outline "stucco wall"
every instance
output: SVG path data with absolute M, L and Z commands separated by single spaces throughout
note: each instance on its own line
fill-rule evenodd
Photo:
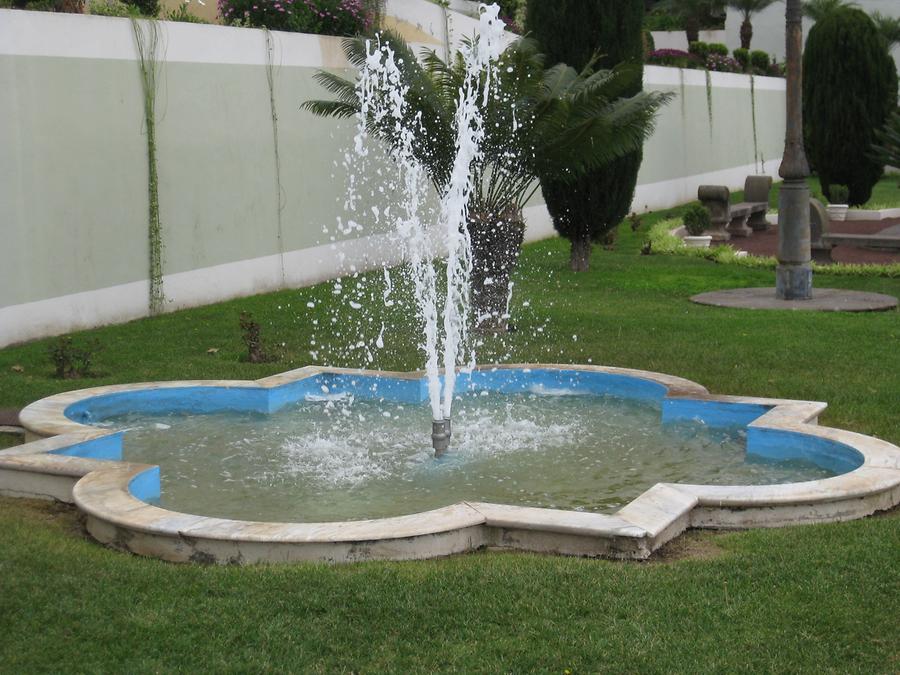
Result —
M 166 307 L 172 309 L 334 277 L 350 267 L 363 268 L 397 260 L 396 249 L 376 229 L 357 240 L 336 234 L 335 224 L 346 183 L 339 161 L 352 136 L 352 127 L 299 111 L 301 101 L 325 95 L 312 80 L 317 68 L 345 68 L 338 38 L 274 33 L 274 77 L 281 163 L 281 190 L 277 186 L 264 35 L 260 30 L 161 22 L 163 59 L 157 108 L 157 143 Z M 0 10 L 0 242 L 0 345 L 146 315 L 148 290 L 147 155 L 142 93 L 131 22 L 125 19 Z M 784 82 L 778 79 L 756 78 L 758 144 L 765 166 L 754 158 L 749 77 L 712 73 L 712 122 L 708 115 L 705 76 L 701 72 L 647 67 L 645 87 L 674 92 L 679 96 L 660 115 L 657 131 L 647 143 L 634 206 L 638 210 L 666 207 L 692 199 L 700 183 L 714 182 L 739 187 L 748 173 L 775 171 L 783 140 Z M 553 234 L 549 218 L 539 199 L 527 211 L 530 240 Z

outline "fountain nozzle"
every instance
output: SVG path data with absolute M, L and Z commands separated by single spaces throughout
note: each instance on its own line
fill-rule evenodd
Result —
M 449 448 L 451 436 L 451 423 L 449 418 L 441 420 L 433 420 L 432 425 L 432 442 L 435 453 L 435 457 L 439 457 L 443 455 L 445 451 Z

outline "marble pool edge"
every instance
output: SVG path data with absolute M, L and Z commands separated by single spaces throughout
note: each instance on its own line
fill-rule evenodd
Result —
M 826 403 L 709 394 L 704 387 L 681 378 L 647 371 L 591 365 L 529 364 L 479 367 L 481 371 L 512 370 L 560 370 L 612 374 L 659 384 L 667 390 L 662 400 L 677 405 L 763 406 L 768 410 L 748 424 L 748 434 L 790 434 L 842 444 L 858 452 L 863 462 L 854 470 L 823 480 L 764 486 L 721 486 L 657 483 L 612 515 L 473 502 L 462 502 L 425 512 L 384 519 L 319 523 L 272 523 L 232 520 L 179 513 L 151 505 L 135 496 L 133 490 L 159 467 L 102 458 L 104 444 L 118 434 L 70 420 L 64 413 L 74 403 L 108 394 L 170 388 L 200 387 L 270 389 L 321 375 L 354 375 L 401 380 L 421 380 L 422 374 L 309 366 L 255 381 L 183 381 L 113 385 L 61 393 L 33 403 L 19 414 L 27 433 L 27 444 L 0 452 L 0 495 L 53 499 L 74 504 L 85 515 L 88 532 L 100 542 L 125 550 L 170 561 L 241 564 L 308 560 L 330 562 L 425 559 L 487 548 L 501 548 L 547 553 L 640 560 L 689 528 L 730 528 L 771 527 L 859 518 L 900 504 L 900 448 L 874 437 L 817 425 Z M 60 454 L 76 446 L 90 447 L 97 459 Z

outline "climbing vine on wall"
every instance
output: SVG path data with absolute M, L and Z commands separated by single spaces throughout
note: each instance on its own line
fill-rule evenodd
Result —
M 278 126 L 278 120 L 275 97 L 274 40 L 270 30 L 263 28 L 266 44 L 266 74 L 269 93 L 269 99 L 272 124 L 274 152 L 276 201 L 277 235 L 282 284 L 285 280 L 284 253 L 282 219 L 284 204 L 284 196 L 281 178 Z
M 754 162 L 758 167 L 758 173 L 763 174 L 764 168 L 760 161 L 760 156 L 758 142 L 758 137 L 756 115 L 755 81 L 753 74 L 750 74 L 750 85 L 751 107 L 752 124 L 754 155 Z
M 712 90 L 711 75 L 709 70 L 705 70 L 705 76 L 706 90 L 708 115 L 710 135 L 712 135 L 713 127 L 713 113 Z
M 159 61 L 158 57 L 160 37 L 158 23 L 154 20 L 132 20 L 133 32 L 137 51 L 144 97 L 144 114 L 147 139 L 149 215 L 148 222 L 149 254 L 149 309 L 152 316 L 163 311 L 164 301 L 162 270 L 162 241 L 159 208 L 158 181 L 155 138 L 155 106 L 158 87 Z

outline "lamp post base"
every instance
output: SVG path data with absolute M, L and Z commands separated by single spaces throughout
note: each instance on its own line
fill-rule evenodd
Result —
M 776 270 L 776 298 L 783 300 L 809 300 L 812 296 L 812 271 L 810 262 L 801 264 L 779 264 Z

